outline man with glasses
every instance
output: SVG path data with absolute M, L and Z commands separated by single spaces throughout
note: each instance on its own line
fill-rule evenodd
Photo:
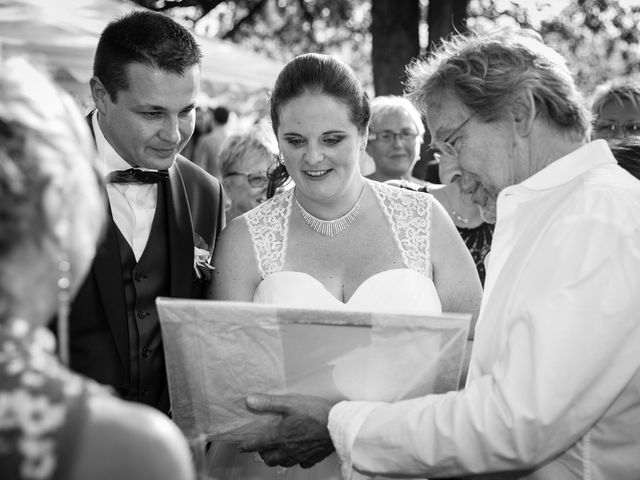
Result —
M 445 42 L 430 59 L 414 63 L 409 75 L 410 97 L 425 113 L 433 144 L 442 159 L 454 163 L 460 171 L 463 190 L 472 196 L 486 217 L 497 220 L 466 388 L 461 391 L 391 403 L 341 402 L 333 406 L 315 397 L 253 395 L 246 401 L 252 409 L 279 411 L 284 417 L 276 432 L 245 442 L 241 448 L 260 451 L 273 463 L 310 465 L 334 445 L 346 480 L 361 473 L 436 478 L 488 474 L 493 478 L 524 478 L 542 480 L 595 480 L 640 478 L 640 321 L 640 183 L 617 164 L 607 144 L 601 140 L 588 143 L 590 118 L 563 58 L 532 35 L 519 31 L 503 30 L 492 34 L 457 36 Z
M 274 164 L 277 147 L 275 139 L 267 128 L 254 127 L 250 132 L 233 134 L 227 138 L 223 144 L 219 155 L 225 199 L 226 219 L 230 220 L 245 213 L 266 200 L 268 182 L 267 171 Z
M 594 116 L 594 125 L 592 139 L 618 140 L 626 137 L 640 135 L 640 81 L 623 80 L 602 85 L 596 88 L 591 109 Z
M 416 109 L 407 99 L 396 96 L 380 96 L 373 99 L 371 103 L 371 120 L 369 136 L 366 151 L 374 161 L 375 171 L 366 177 L 374 180 L 384 182 L 390 180 L 404 180 L 420 185 L 425 183 L 411 175 L 412 170 L 420 155 L 420 145 L 423 140 L 425 129 L 419 113 Z

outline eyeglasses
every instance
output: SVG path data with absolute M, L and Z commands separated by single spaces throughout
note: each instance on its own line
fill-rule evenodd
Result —
M 608 122 L 605 121 L 601 122 L 597 122 L 594 127 L 597 133 L 602 136 L 614 136 L 621 132 L 629 136 L 640 135 L 640 122 L 636 121 L 631 121 L 626 123 Z
M 456 149 L 449 141 L 456 135 L 474 118 L 476 114 L 474 113 L 461 123 L 447 138 L 442 141 L 433 141 L 430 147 L 433 151 L 434 156 L 438 161 L 442 155 L 452 158 L 457 158 L 459 153 Z
M 391 143 L 398 139 L 402 142 L 410 142 L 416 139 L 418 133 L 411 131 L 407 130 L 399 132 L 395 132 L 390 130 L 383 130 L 379 132 L 371 132 L 369 135 L 368 140 L 373 141 L 377 140 L 383 143 Z
M 256 188 L 261 188 L 267 185 L 269 180 L 265 174 L 261 172 L 243 172 L 231 171 L 233 172 L 228 172 L 223 176 L 236 176 L 238 175 L 246 177 L 250 186 Z

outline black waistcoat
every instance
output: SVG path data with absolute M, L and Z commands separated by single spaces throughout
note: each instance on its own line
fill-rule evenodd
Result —
M 141 402 L 160 409 L 166 412 L 168 408 L 166 373 L 159 321 L 155 301 L 157 296 L 168 296 L 170 291 L 170 268 L 165 184 L 160 183 L 158 187 L 157 206 L 147 244 L 137 263 L 130 245 L 117 229 L 118 245 L 120 255 L 128 324 L 130 375 L 128 391 L 119 393 L 129 400 Z

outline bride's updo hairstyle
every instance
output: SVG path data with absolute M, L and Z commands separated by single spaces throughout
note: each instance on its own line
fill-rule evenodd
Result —
M 102 229 L 105 201 L 94 164 L 95 156 L 87 126 L 71 98 L 56 87 L 39 71 L 22 59 L 15 58 L 0 62 L 0 324 L 14 314 L 24 302 L 46 302 L 46 298 L 33 298 L 33 293 L 20 291 L 26 284 L 40 285 L 52 278 L 50 289 L 55 298 L 57 263 L 63 259 L 71 264 L 68 272 L 72 287 L 78 286 L 80 274 L 72 260 L 93 256 L 95 241 Z
M 310 53 L 298 56 L 287 63 L 278 76 L 270 97 L 270 113 L 273 130 L 277 138 L 279 123 L 279 116 L 281 108 L 288 102 L 307 93 L 328 95 L 343 103 L 349 108 L 351 121 L 355 124 L 360 134 L 366 135 L 371 115 L 370 100 L 361 82 L 352 69 L 345 63 L 329 55 Z M 276 189 L 286 182 L 289 176 L 283 163 L 279 160 L 274 169 L 269 172 L 270 183 L 267 196 L 272 197 Z

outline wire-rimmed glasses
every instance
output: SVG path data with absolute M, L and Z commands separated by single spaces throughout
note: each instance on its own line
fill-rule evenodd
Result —
M 430 146 L 433 152 L 434 157 L 438 160 L 443 155 L 452 158 L 457 158 L 459 153 L 456 149 L 451 143 L 450 140 L 456 135 L 475 117 L 475 112 L 465 120 L 449 135 L 442 141 L 437 141 L 432 142 Z

